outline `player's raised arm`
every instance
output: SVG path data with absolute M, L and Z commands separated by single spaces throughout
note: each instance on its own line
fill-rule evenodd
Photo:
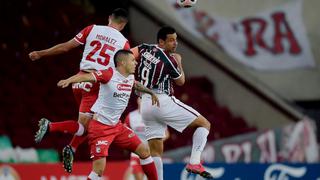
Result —
M 57 55 L 65 53 L 81 45 L 79 42 L 74 39 L 72 39 L 68 41 L 63 43 L 58 44 L 50 48 L 38 51 L 34 51 L 30 53 L 29 54 L 29 58 L 33 61 L 40 59 L 47 56 Z
M 77 74 L 68 78 L 69 79 L 61 80 L 57 83 L 58 88 L 59 87 L 64 88 L 69 86 L 69 84 L 80 82 L 95 82 L 96 80 L 96 79 L 92 73 L 88 73 L 84 74 Z
M 155 104 L 159 107 L 160 107 L 160 103 L 158 98 L 155 93 L 141 84 L 140 82 L 136 81 L 135 80 L 134 86 L 135 90 L 136 90 L 140 92 L 150 94 L 152 98 L 152 105 L 156 105 Z
M 184 71 L 182 66 L 182 62 L 181 59 L 182 61 L 181 55 L 177 53 L 173 53 L 172 55 L 176 61 L 178 65 L 178 68 L 180 72 L 180 76 L 178 78 L 174 79 L 174 81 L 177 85 L 181 86 L 184 85 L 185 81 L 185 76 Z

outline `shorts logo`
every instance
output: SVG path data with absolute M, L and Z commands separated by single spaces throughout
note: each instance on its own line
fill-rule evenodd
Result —
M 108 145 L 108 141 L 104 140 L 101 140 L 97 142 L 96 145 L 96 146 L 103 145 Z
M 96 153 L 100 153 L 101 151 L 101 150 L 100 146 L 96 146 Z
M 135 136 L 135 133 L 132 133 L 128 135 L 128 138 L 131 138 Z

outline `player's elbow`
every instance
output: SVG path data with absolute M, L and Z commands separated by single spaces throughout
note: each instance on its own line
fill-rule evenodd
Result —
M 180 78 L 176 80 L 175 79 L 175 84 L 179 86 L 183 86 L 185 83 L 185 78 Z

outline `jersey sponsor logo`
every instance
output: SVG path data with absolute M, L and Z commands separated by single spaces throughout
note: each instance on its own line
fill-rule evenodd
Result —
M 146 52 L 142 53 L 142 55 L 144 58 L 152 63 L 156 64 L 160 62 L 160 60 L 150 53 L 149 52 Z
M 132 89 L 131 85 L 127 84 L 118 84 L 117 87 L 118 90 L 121 91 L 131 91 Z
M 81 39 L 83 35 L 82 33 L 78 33 L 76 36 L 77 38 Z
M 129 99 L 130 97 L 130 95 L 126 93 L 120 93 L 114 92 L 113 97 L 118 98 L 122 98 Z
M 87 92 L 91 92 L 90 91 L 93 86 L 93 84 L 89 82 L 81 82 L 79 83 L 74 83 L 72 86 L 73 89 L 82 89 Z

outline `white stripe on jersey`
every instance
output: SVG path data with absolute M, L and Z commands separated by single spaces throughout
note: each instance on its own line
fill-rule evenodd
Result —
M 163 48 L 161 48 L 157 46 L 157 47 L 166 57 L 169 61 L 171 65 L 178 75 L 179 73 L 180 75 L 180 72 L 172 63 L 170 59 L 166 54 L 167 53 L 163 53 L 165 52 L 161 49 Z

